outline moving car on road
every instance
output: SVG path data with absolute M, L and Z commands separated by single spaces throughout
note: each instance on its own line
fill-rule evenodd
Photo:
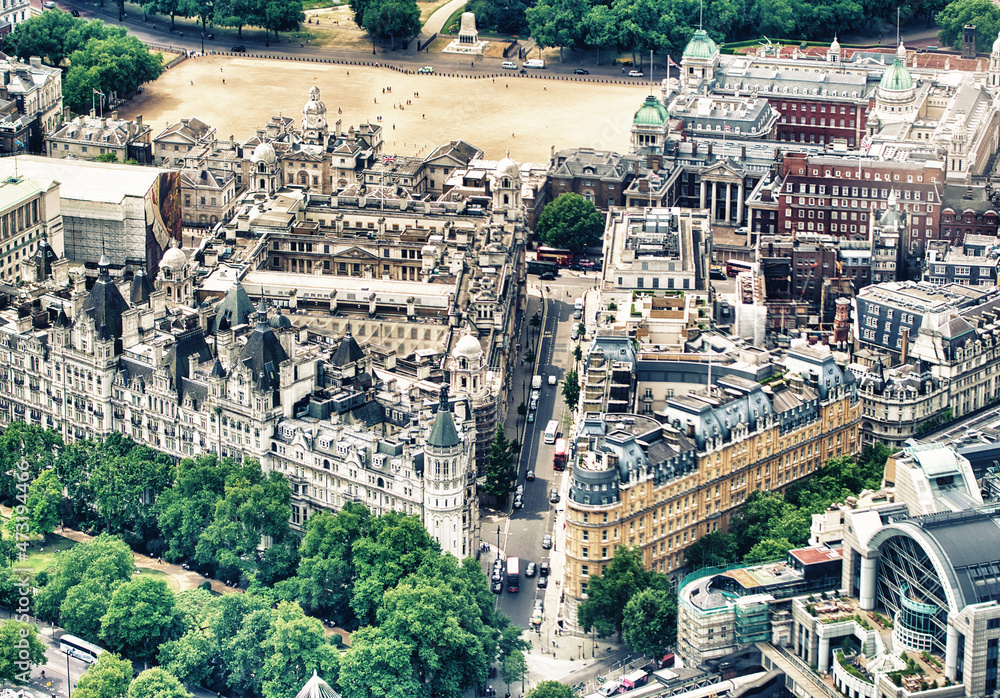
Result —
M 541 545 L 543 549 L 552 549 L 552 542 L 551 535 L 545 534 L 543 536 Z
M 556 375 L 551 373 L 548 377 L 547 381 L 549 386 L 553 386 L 557 385 L 558 380 Z
M 534 470 L 529 469 L 526 473 L 526 480 L 529 481 L 534 481 L 535 479 L 535 474 Z
M 236 53 L 244 53 L 247 51 L 246 50 L 245 46 L 241 45 L 236 45 L 231 48 L 231 52 Z
M 532 562 L 527 562 L 525 569 L 525 574 L 524 572 L 526 578 L 530 578 L 535 576 L 537 570 L 536 563 Z
M 644 76 L 642 71 L 640 70 L 633 70 L 628 73 L 629 77 L 636 77 L 640 78 Z
M 573 72 L 578 75 L 589 75 L 589 71 L 585 69 L 581 68 L 576 68 Z
M 513 509 L 519 509 L 523 508 L 523 495 L 518 494 L 514 496 L 513 505 Z
M 503 69 L 512 70 L 517 70 L 518 67 L 517 64 L 511 61 L 505 61 L 501 64 Z

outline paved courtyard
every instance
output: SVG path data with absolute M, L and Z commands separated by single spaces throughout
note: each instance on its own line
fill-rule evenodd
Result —
M 397 73 L 391 69 L 210 55 L 184 61 L 145 89 L 143 94 L 119 110 L 120 116 L 133 118 L 140 113 L 156 135 L 167 123 L 193 115 L 217 127 L 219 139 L 251 137 L 273 115 L 292 116 L 298 124 L 311 85 L 318 84 L 332 125 L 340 117 L 345 128 L 381 116 L 387 153 L 422 156 L 435 146 L 461 137 L 486 151 L 487 158 L 499 159 L 507 148 L 518 161 L 547 161 L 552 150 L 578 145 L 627 152 L 631 118 L 649 92 L 649 84 L 605 84 L 581 81 L 530 79 L 508 76 L 474 79 Z

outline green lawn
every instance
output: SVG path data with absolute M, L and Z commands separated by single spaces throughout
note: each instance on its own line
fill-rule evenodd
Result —
M 177 579 L 156 568 L 144 567 L 141 570 L 141 575 L 144 576 L 148 575 L 162 578 L 174 593 L 178 593 L 180 590 L 180 585 Z
M 22 562 L 15 562 L 16 566 L 30 569 L 36 573 L 53 567 L 58 553 L 77 545 L 76 541 L 54 534 L 49 535 L 47 545 L 41 546 L 39 541 L 34 541 L 28 550 L 26 559 Z

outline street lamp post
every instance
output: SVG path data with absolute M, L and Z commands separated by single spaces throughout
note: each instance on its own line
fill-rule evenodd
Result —
M 72 682 L 71 678 L 70 671 L 69 653 L 67 651 L 66 656 L 66 662 L 67 672 L 66 670 L 67 678 L 67 697 L 71 698 Z
M 498 557 L 500 556 L 501 544 L 501 529 L 500 525 L 498 525 L 497 530 L 498 542 L 497 551 Z

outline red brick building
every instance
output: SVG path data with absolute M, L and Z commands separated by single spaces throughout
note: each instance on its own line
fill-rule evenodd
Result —
M 778 233 L 815 231 L 858 240 L 867 239 L 872 216 L 885 209 L 890 189 L 896 189 L 899 208 L 908 213 L 907 224 L 910 228 L 911 253 L 921 254 L 926 240 L 940 238 L 939 224 L 944 177 L 940 164 L 936 162 L 927 163 L 872 160 L 856 157 L 810 156 L 794 153 L 784 156 L 778 165 Z

